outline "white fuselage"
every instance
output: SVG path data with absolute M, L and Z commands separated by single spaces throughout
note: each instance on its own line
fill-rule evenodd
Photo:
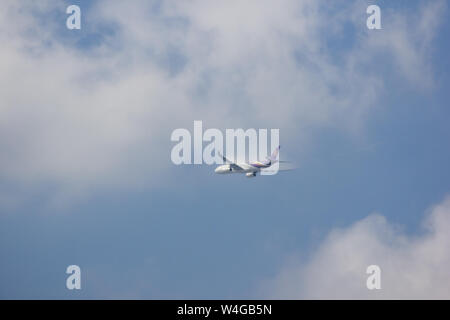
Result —
M 231 161 L 219 153 L 223 160 L 226 164 L 220 165 L 215 169 L 215 173 L 221 174 L 240 173 L 244 173 L 248 177 L 255 177 L 257 173 L 261 171 L 261 169 L 265 169 L 278 162 L 278 160 L 276 160 L 280 146 L 278 146 L 274 151 L 270 157 L 265 157 L 268 159 L 264 161 L 256 161 L 249 163 L 235 163 Z
M 222 165 L 218 167 L 215 169 L 215 173 L 221 174 L 238 173 L 255 173 L 260 171 L 260 169 L 252 166 L 246 163 L 240 163 L 237 165 L 241 168 L 236 168 L 229 164 Z
M 271 166 L 272 163 L 270 161 L 265 163 L 257 162 L 252 162 L 251 164 L 247 163 L 241 163 L 233 164 L 235 163 L 221 165 L 215 169 L 215 173 L 221 174 L 240 173 L 244 173 L 247 177 L 251 178 L 252 177 L 256 177 L 256 174 L 261 171 L 261 169 L 267 168 Z

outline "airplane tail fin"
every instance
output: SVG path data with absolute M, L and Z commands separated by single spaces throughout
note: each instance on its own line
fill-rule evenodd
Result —
M 278 154 L 279 152 L 280 146 L 279 146 L 276 148 L 275 149 L 271 155 L 272 156 L 267 157 L 268 160 L 273 163 L 277 161 Z

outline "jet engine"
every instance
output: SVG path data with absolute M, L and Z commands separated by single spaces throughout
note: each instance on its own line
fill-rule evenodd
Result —
M 249 172 L 251 173 L 246 173 L 246 176 L 249 178 L 256 177 L 256 172 Z

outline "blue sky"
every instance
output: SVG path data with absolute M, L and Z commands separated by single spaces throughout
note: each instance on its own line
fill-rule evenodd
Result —
M 269 3 L 251 3 L 235 17 L 237 5 L 231 2 L 215 12 L 211 3 L 193 2 L 191 6 L 164 2 L 129 4 L 96 1 L 44 2 L 38 10 L 26 0 L 6 5 L 12 18 L 20 15 L 19 22 L 2 22 L 1 41 L 9 40 L 0 58 L 7 71 L 1 75 L 5 100 L 0 102 L 4 121 L 0 121 L 0 151 L 4 156 L 0 177 L 0 298 L 22 298 L 155 298 L 364 297 L 379 297 L 371 293 L 355 291 L 325 292 L 303 280 L 317 261 L 336 262 L 327 256 L 330 231 L 341 230 L 351 236 L 354 224 L 377 212 L 386 218 L 388 230 L 395 230 L 393 249 L 377 237 L 377 227 L 367 223 L 367 233 L 380 245 L 390 254 L 377 253 L 373 258 L 389 275 L 401 272 L 401 247 L 395 245 L 397 239 L 406 239 L 408 253 L 423 252 L 420 240 L 427 232 L 420 226 L 435 204 L 443 203 L 443 212 L 450 216 L 444 200 L 450 190 L 449 111 L 448 9 L 445 1 L 377 1 L 382 13 L 382 30 L 367 31 L 365 9 L 371 1 L 341 2 L 331 5 L 306 1 L 284 3 L 286 10 Z M 253 179 L 237 176 L 216 176 L 211 166 L 174 166 L 170 161 L 170 133 L 181 126 L 192 131 L 194 120 L 203 120 L 205 127 L 230 128 L 279 128 L 283 155 L 299 164 L 297 170 Z M 450 283 L 446 274 L 437 272 L 448 257 L 440 257 L 436 265 L 424 267 L 425 274 L 411 272 L 418 279 L 434 272 L 444 278 L 434 278 L 413 294 L 427 298 L 429 285 Z M 65 30 L 65 6 L 78 3 L 82 10 L 82 30 Z M 82 269 L 82 291 L 65 289 L 65 268 L 74 263 Z M 383 297 L 409 297 L 394 276 L 392 292 L 388 284 Z M 292 277 L 296 287 L 286 290 L 282 279 Z M 341 284 L 339 274 L 329 273 L 330 284 Z M 450 297 L 444 287 L 438 297 Z M 333 238 L 337 244 L 345 237 Z

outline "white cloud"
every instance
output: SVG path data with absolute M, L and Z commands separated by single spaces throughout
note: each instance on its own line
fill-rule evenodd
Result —
M 373 214 L 345 229 L 333 230 L 308 261 L 298 262 L 289 262 L 266 289 L 270 296 L 276 298 L 299 299 L 311 298 L 316 299 L 450 299 L 450 274 L 448 267 L 450 263 L 450 233 L 450 196 L 428 212 L 424 224 L 424 233 L 418 236 L 408 236 L 399 228 L 388 223 L 384 217 L 377 214 Z M 368 290 L 366 286 L 367 275 L 366 268 L 374 264 L 381 267 L 381 290 Z
M 158 180 L 158 173 L 170 178 L 170 132 L 177 127 L 191 127 L 193 120 L 201 119 L 209 127 L 252 127 L 287 128 L 295 136 L 308 136 L 310 129 L 329 126 L 352 131 L 362 128 L 368 111 L 376 105 L 378 97 L 383 90 L 383 77 L 371 63 L 371 58 L 384 49 L 394 53 L 395 60 L 408 78 L 417 77 L 429 66 L 426 56 L 438 23 L 426 23 L 440 7 L 430 4 L 417 14 L 418 25 L 398 23 L 394 37 L 381 32 L 377 38 L 369 36 L 365 27 L 365 2 L 330 9 L 328 2 L 287 0 L 282 2 L 264 1 L 228 1 L 219 3 L 206 1 L 179 2 L 160 2 L 137 1 L 131 5 L 122 1 L 97 1 L 90 10 L 83 11 L 82 30 L 96 31 L 109 24 L 115 31 L 105 36 L 100 45 L 84 50 L 61 38 L 64 19 L 41 19 L 47 14 L 67 16 L 61 2 L 48 0 L 39 2 L 9 1 L 3 3 L 0 22 L 0 97 L 0 178 L 33 191 L 45 183 L 56 185 L 62 194 L 81 194 L 112 187 L 125 188 L 151 184 Z M 328 46 L 329 34 L 344 36 L 344 29 L 338 26 L 345 21 L 352 23 L 356 30 L 355 43 L 342 52 L 339 64 L 335 60 L 337 52 Z M 410 74 L 404 63 L 414 65 L 416 72 Z M 289 134 L 281 133 L 284 139 L 290 139 Z M 410 32 L 423 36 L 411 37 Z
M 392 67 L 398 69 L 399 73 L 403 75 L 405 79 L 416 86 L 416 88 L 426 89 L 434 86 L 432 61 L 433 41 L 437 33 L 437 30 L 444 18 L 447 7 L 446 1 L 432 1 L 434 2 L 422 3 L 419 7 L 418 12 L 410 11 L 403 14 L 390 10 L 386 10 L 382 20 L 386 22 L 384 30 L 388 32 L 371 33 L 371 37 L 365 48 L 366 51 L 372 51 L 378 54 L 389 54 L 394 60 Z

